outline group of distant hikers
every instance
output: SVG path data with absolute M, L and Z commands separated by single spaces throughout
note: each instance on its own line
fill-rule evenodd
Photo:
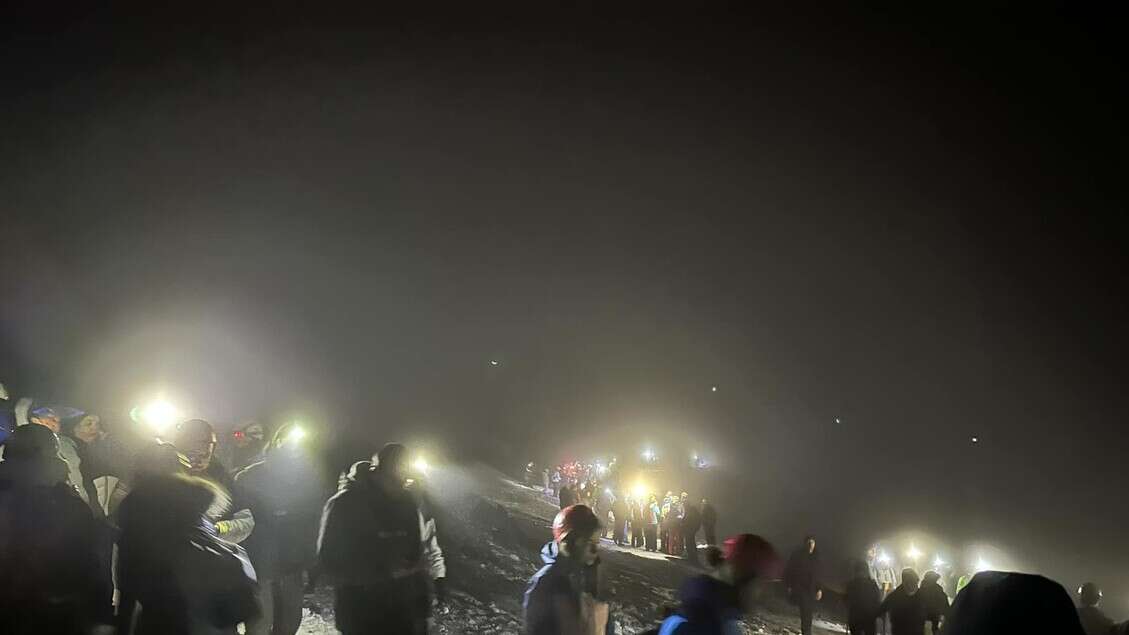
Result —
M 912 569 L 902 570 L 900 584 L 884 595 L 866 562 L 857 562 L 845 590 L 848 632 L 854 635 L 923 635 L 927 632 L 950 635 L 999 635 L 1007 633 L 1069 635 L 1129 635 L 1129 622 L 1116 625 L 1098 609 L 1102 593 L 1092 582 L 1082 586 L 1077 608 L 1061 585 L 1042 576 L 985 570 L 972 577 L 957 595 L 951 606 L 934 570 L 921 577 Z M 767 540 L 752 534 L 738 534 L 725 540 L 721 549 L 707 549 L 704 572 L 687 577 L 680 590 L 678 608 L 669 611 L 659 626 L 646 632 L 652 635 L 733 635 L 743 632 L 738 623 L 752 607 L 754 583 L 774 581 L 781 576 L 787 597 L 799 610 L 801 634 L 811 635 L 816 607 L 824 595 L 815 536 L 808 536 L 792 554 L 781 572 L 782 559 Z M 599 587 L 599 544 L 603 531 L 599 517 L 586 505 L 577 504 L 562 508 L 552 523 L 552 539 L 541 551 L 544 564 L 531 579 L 524 596 L 525 630 L 529 635 L 610 635 L 616 631 L 611 608 Z

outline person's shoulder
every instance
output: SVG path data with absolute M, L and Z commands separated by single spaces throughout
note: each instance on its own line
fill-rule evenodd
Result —
M 233 479 L 236 482 L 251 482 L 256 479 L 261 478 L 266 470 L 266 459 L 260 459 L 239 470 L 234 474 Z

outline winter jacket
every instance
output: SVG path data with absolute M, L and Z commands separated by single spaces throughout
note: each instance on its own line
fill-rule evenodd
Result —
M 58 435 L 59 447 L 59 457 L 64 460 L 68 467 L 68 479 L 83 502 L 89 505 L 90 500 L 86 489 L 81 467 L 81 460 L 75 440 L 67 435 Z
M 219 488 L 221 492 L 207 512 L 208 519 L 212 521 L 219 537 L 231 543 L 241 543 L 254 531 L 255 519 L 241 486 L 237 485 L 228 471 L 218 459 L 213 459 L 204 473 L 199 475 Z
M 560 509 L 564 509 L 577 503 L 577 497 L 571 487 L 564 486 L 559 489 L 559 497 Z
M 541 549 L 542 568 L 533 575 L 528 584 L 523 603 L 525 631 L 528 635 L 578 635 L 583 618 L 582 611 L 582 598 L 589 582 L 596 577 L 593 571 L 578 562 L 560 554 L 558 546 L 555 542 L 549 542 Z M 610 618 L 607 627 L 609 632 L 615 628 Z
M 664 620 L 659 630 L 659 635 L 736 635 L 742 632 L 739 623 L 741 616 L 738 600 L 738 591 L 730 585 L 708 575 L 698 575 L 687 579 L 680 590 L 680 608 L 678 612 Z
M 881 593 L 876 582 L 868 577 L 857 577 L 850 580 L 847 584 L 845 591 L 848 614 L 848 622 L 852 624 L 872 622 L 876 619 L 881 601 Z
M 685 505 L 682 527 L 688 544 L 693 544 L 695 536 L 701 527 L 701 517 L 698 508 L 694 505 Z
M 420 597 L 419 585 L 412 583 L 428 565 L 424 558 L 424 524 L 414 496 L 401 485 L 387 479 L 366 460 L 355 464 L 343 481 L 341 488 L 325 505 L 318 542 L 318 553 L 323 570 L 336 585 L 337 628 L 346 633 L 371 631 L 380 624 L 390 631 L 412 622 L 425 599 Z
M 923 582 L 916 594 L 919 597 L 925 612 L 926 619 L 937 622 L 947 615 L 949 608 L 949 603 L 948 598 L 944 591 L 938 583 L 934 581 L 932 582 Z
M 11 459 L 0 462 L 0 589 L 0 613 L 5 633 L 77 632 L 86 627 L 96 592 L 97 564 L 94 541 L 94 522 L 91 512 L 67 481 L 67 466 L 60 458 Z
M 892 635 L 923 635 L 926 618 L 926 612 L 920 596 L 915 593 L 910 595 L 905 589 L 904 585 L 900 585 L 880 604 L 877 615 L 882 616 L 889 613 Z
M 243 543 L 261 580 L 270 580 L 311 567 L 316 560 L 316 546 L 325 488 L 320 481 L 321 472 L 313 466 L 305 455 L 292 453 L 285 448 L 276 451 L 263 460 L 246 467 L 235 475 L 234 480 L 246 502 L 254 520 L 254 529 Z
M 128 625 L 136 601 L 142 610 L 131 635 L 229 635 L 235 633 L 236 625 L 258 615 L 255 571 L 242 548 L 217 537 L 213 526 L 204 515 L 211 492 L 199 479 L 186 479 L 178 475 L 161 475 L 143 480 L 122 503 L 120 508 L 121 536 L 119 540 L 118 578 L 123 601 L 123 621 Z M 202 496 L 203 504 L 195 504 Z
M 711 503 L 707 503 L 701 506 L 701 511 L 700 511 L 702 526 L 707 528 L 716 526 L 717 518 L 716 510 Z
M 815 594 L 822 588 L 819 579 L 819 571 L 820 567 L 819 552 L 809 553 L 806 547 L 802 547 L 793 552 L 785 572 L 785 583 L 792 591 L 792 600 L 798 604 L 811 603 L 815 601 Z
M 645 520 L 648 525 L 658 525 L 661 521 L 662 517 L 661 510 L 657 503 L 652 503 L 644 508 L 645 512 Z

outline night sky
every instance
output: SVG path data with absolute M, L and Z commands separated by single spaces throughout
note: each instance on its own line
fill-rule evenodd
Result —
M 2 27 L 0 377 L 17 395 L 32 394 L 119 416 L 142 396 L 163 388 L 203 416 L 224 422 L 291 409 L 381 441 L 411 437 L 474 459 L 546 461 L 653 447 L 666 456 L 709 453 L 730 488 L 722 512 L 732 524 L 790 544 L 811 529 L 842 555 L 894 530 L 923 529 L 955 542 L 988 540 L 1072 587 L 1090 577 L 1104 585 L 1110 612 L 1129 618 L 1124 412 L 1129 313 L 1125 276 L 1125 42 L 1117 16 L 1075 12 L 865 13 L 784 15 L 715 9 L 682 14 L 575 7 L 533 15 L 514 5 L 491 11 L 305 15 L 285 10 L 176 14 L 127 12 L 13 19 Z

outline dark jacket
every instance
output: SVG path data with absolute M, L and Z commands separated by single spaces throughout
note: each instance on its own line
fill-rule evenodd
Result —
M 1078 608 L 1078 616 L 1083 629 L 1087 635 L 1109 635 L 1113 632 L 1114 626 L 1113 620 L 1104 614 L 1100 609 L 1095 606 Z
M 738 589 L 711 576 L 697 575 L 689 578 L 684 582 L 680 590 L 680 608 L 676 614 L 664 620 L 658 632 L 662 635 L 721 635 L 727 633 L 741 632 L 737 624 L 741 618 Z
M 123 601 L 121 633 L 125 635 L 207 635 L 235 633 L 236 625 L 257 616 L 258 608 L 255 593 L 255 572 L 241 547 L 219 539 L 204 514 L 217 491 L 202 479 L 170 474 L 147 477 L 139 481 L 120 506 L 121 535 L 119 541 L 118 575 Z M 134 610 L 133 601 L 141 606 L 140 616 L 132 632 L 124 628 Z
M 581 595 L 585 586 L 585 569 L 572 559 L 560 555 L 556 542 L 549 542 L 541 549 L 542 568 L 533 575 L 528 584 L 523 601 L 525 630 L 528 635 L 561 635 L 562 618 L 572 623 L 578 623 L 581 616 Z M 564 611 L 568 615 L 560 616 L 558 611 Z
M 260 578 L 270 580 L 311 567 L 316 560 L 316 547 L 322 508 L 324 503 L 321 473 L 297 447 L 297 453 L 286 446 L 274 451 L 264 460 L 249 466 L 237 473 L 234 479 L 255 518 L 254 530 L 243 543 Z
M 923 582 L 916 595 L 920 598 L 925 614 L 926 619 L 937 622 L 947 615 L 949 608 L 949 603 L 948 598 L 941 586 L 935 581 L 928 581 L 927 577 L 927 581 Z
M 340 490 L 325 504 L 318 541 L 318 553 L 323 570 L 335 583 L 337 628 L 345 633 L 386 631 L 393 632 L 415 619 L 421 598 L 415 596 L 420 587 L 404 582 L 415 578 L 424 565 L 420 513 L 413 495 L 400 484 L 387 479 L 366 460 L 355 464 L 343 481 Z
M 97 569 L 94 540 L 94 526 L 91 511 L 67 482 L 67 467 L 60 458 L 11 459 L 0 462 L 0 590 L 0 613 L 4 633 L 77 632 L 86 627 L 95 597 Z
M 815 603 L 815 593 L 821 589 L 819 578 L 820 561 L 818 550 L 812 553 L 808 552 L 806 547 L 801 547 L 794 552 L 789 560 L 785 573 L 785 583 L 792 591 L 792 600 L 798 604 Z
M 694 536 L 699 530 L 702 524 L 700 511 L 697 506 L 690 504 L 685 506 L 685 511 L 682 523 L 683 531 L 686 537 L 688 544 L 694 541 Z
M 711 503 L 707 503 L 701 506 L 701 520 L 702 526 L 707 528 L 716 526 L 717 518 L 717 511 Z
M 848 614 L 848 623 L 855 624 L 869 622 L 873 623 L 876 618 L 881 601 L 881 593 L 876 582 L 869 577 L 855 577 L 848 582 L 845 591 Z
M 878 611 L 879 616 L 889 613 L 892 635 L 923 635 L 926 618 L 925 608 L 919 595 L 906 593 L 904 585 L 900 585 L 880 604 Z

